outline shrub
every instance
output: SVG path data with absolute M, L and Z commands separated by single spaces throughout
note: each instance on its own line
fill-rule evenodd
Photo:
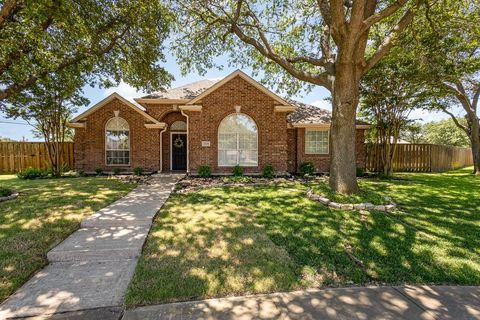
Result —
M 115 168 L 113 168 L 112 173 L 113 171 L 113 175 L 119 175 L 121 173 L 121 169 L 117 167 Z
M 86 177 L 87 175 L 84 170 L 79 170 L 78 173 L 79 176 L 82 177 Z
M 32 179 L 43 178 L 48 176 L 48 172 L 44 170 L 36 168 L 30 167 L 27 168 L 17 173 L 17 177 L 21 179 Z
M 96 168 L 95 171 L 97 175 L 102 175 L 103 171 L 101 168 Z
M 262 176 L 265 178 L 273 178 L 274 176 L 274 169 L 272 165 L 270 164 L 268 164 L 264 166 L 262 170 Z
M 315 170 L 314 164 L 311 162 L 303 162 L 300 166 L 300 171 L 302 174 L 303 175 L 310 175 L 314 174 Z
M 239 165 L 237 165 L 233 167 L 232 172 L 233 176 L 239 177 L 237 176 L 243 176 L 243 168 Z
M 356 175 L 357 177 L 361 177 L 365 176 L 365 170 L 362 168 L 357 168 L 356 171 Z
M 135 175 L 139 176 L 143 174 L 144 170 L 142 167 L 135 167 L 133 171 Z
M 205 178 L 210 177 L 212 173 L 211 171 L 211 167 L 207 165 L 203 165 L 198 168 L 198 175 L 201 177 Z
M 10 196 L 13 192 L 12 190 L 4 187 L 0 187 L 0 197 L 5 197 Z

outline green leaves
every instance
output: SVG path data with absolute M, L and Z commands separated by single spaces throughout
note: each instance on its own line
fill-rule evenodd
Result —
M 79 78 L 83 81 L 92 84 L 110 85 L 123 80 L 137 88 L 141 88 L 147 91 L 160 89 L 171 81 L 172 77 L 158 64 L 165 59 L 162 50 L 162 43 L 168 35 L 171 17 L 162 3 L 157 0 L 125 0 L 121 1 L 99 0 L 42 0 L 17 2 L 6 0 L 0 10 L 9 18 L 5 20 L 0 20 L 0 40 L 3 44 L 0 48 L 0 107 L 15 100 L 14 96 L 31 87 L 39 80 L 60 76 L 65 80 Z

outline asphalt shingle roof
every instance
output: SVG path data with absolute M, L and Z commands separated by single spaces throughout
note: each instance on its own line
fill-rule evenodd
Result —
M 170 89 L 165 91 L 158 91 L 141 98 L 150 99 L 156 98 L 165 99 L 180 99 L 191 100 L 205 91 L 220 80 L 215 80 L 205 79 L 188 84 L 175 88 Z
M 331 120 L 331 112 L 325 109 L 290 99 L 284 99 L 289 103 L 297 107 L 295 111 L 289 114 L 287 118 L 288 122 L 292 124 L 328 124 Z M 161 99 L 181 99 L 190 100 L 196 97 L 222 79 L 215 80 L 205 79 L 164 91 L 155 92 L 141 98 L 152 99 L 158 98 Z M 368 123 L 358 120 L 357 119 L 357 124 L 366 124 Z

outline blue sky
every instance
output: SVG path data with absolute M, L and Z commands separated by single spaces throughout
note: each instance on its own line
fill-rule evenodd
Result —
M 211 69 L 204 76 L 200 76 L 196 73 L 192 73 L 185 76 L 181 76 L 179 68 L 177 65 L 174 57 L 168 55 L 167 60 L 164 66 L 176 78 L 172 83 L 172 87 L 180 86 L 188 83 L 207 78 L 223 78 L 236 69 L 228 66 L 226 57 L 221 57 L 217 59 L 217 64 L 225 66 L 223 70 Z M 6 119 L 0 112 L 0 137 L 7 137 L 16 140 L 37 141 L 34 137 L 30 126 L 20 119 Z M 77 114 L 82 112 L 89 107 L 95 104 L 113 92 L 117 92 L 126 98 L 131 99 L 142 96 L 145 92 L 138 92 L 132 87 L 125 83 L 120 83 L 119 86 L 106 89 L 94 88 L 87 86 L 84 89 L 85 96 L 91 101 L 88 107 L 80 109 Z M 320 107 L 327 109 L 331 109 L 331 102 L 324 100 L 330 97 L 330 93 L 322 87 L 318 87 L 307 94 L 303 93 L 293 97 L 294 99 Z M 443 114 L 418 110 L 411 113 L 411 119 L 418 119 L 426 122 L 448 117 Z M 242 70 L 251 76 L 251 70 L 247 69 Z

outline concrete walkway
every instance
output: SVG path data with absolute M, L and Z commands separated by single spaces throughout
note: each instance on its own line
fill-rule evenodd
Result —
M 96 309 L 96 311 L 87 311 L 103 319 L 120 317 L 124 295 L 131 279 L 139 256 L 155 215 L 168 198 L 176 183 L 183 175 L 155 175 L 145 184 L 139 186 L 127 195 L 81 222 L 81 229 L 75 232 L 47 254 L 49 265 L 39 272 L 0 306 L 0 319 L 12 317 L 24 317 L 54 314 L 67 316 L 76 316 L 82 318 L 83 310 Z
M 364 287 L 315 290 L 215 299 L 141 307 L 125 311 L 123 320 L 216 320 L 283 319 L 317 319 L 321 320 L 332 319 L 400 319 L 411 320 L 418 319 L 431 320 L 450 319 L 455 320 L 480 319 L 480 287 L 444 286 L 403 286 L 401 287 Z

